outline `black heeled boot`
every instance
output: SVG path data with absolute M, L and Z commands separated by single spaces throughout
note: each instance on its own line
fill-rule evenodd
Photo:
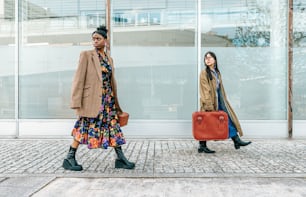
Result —
M 119 146 L 114 148 L 118 158 L 115 161 L 115 168 L 134 169 L 133 168 L 135 167 L 135 163 L 128 161 L 126 157 L 124 155 L 122 151 L 122 150 L 121 146 Z
M 231 138 L 233 140 L 235 149 L 239 149 L 241 145 L 242 146 L 246 146 L 252 143 L 251 142 L 251 141 L 246 142 L 242 141 L 238 135 L 235 136 Z
M 82 166 L 78 164 L 75 158 L 75 154 L 77 149 L 70 146 L 70 148 L 66 158 L 64 160 L 63 165 L 62 165 L 64 169 L 69 170 L 75 171 L 79 171 L 83 170 Z
M 215 151 L 209 149 L 206 144 L 206 141 L 199 141 L 199 145 L 198 152 L 201 153 L 203 152 L 208 153 L 215 153 Z

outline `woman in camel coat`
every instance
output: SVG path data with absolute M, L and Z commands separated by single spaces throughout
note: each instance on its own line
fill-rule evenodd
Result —
M 72 85 L 71 98 L 71 108 L 75 110 L 78 118 L 72 131 L 73 141 L 71 145 L 67 156 L 64 160 L 63 167 L 68 170 L 79 171 L 83 169 L 82 166 L 77 163 L 75 156 L 79 144 L 86 144 L 89 149 L 100 148 L 106 149 L 109 147 L 113 147 L 118 157 L 115 161 L 115 168 L 133 169 L 135 164 L 127 160 L 122 151 L 121 146 L 126 143 L 125 139 L 118 121 L 118 114 L 122 113 L 117 96 L 117 92 L 113 61 L 109 54 L 104 51 L 107 38 L 107 29 L 103 26 L 102 26 L 92 33 L 92 42 L 95 49 L 81 52 L 78 67 L 75 73 Z
M 201 71 L 200 78 L 200 101 L 201 111 L 216 111 L 220 110 L 224 111 L 228 114 L 229 120 L 229 137 L 233 140 L 235 148 L 239 150 L 240 146 L 246 146 L 252 142 L 245 142 L 241 140 L 239 136 L 243 136 L 243 132 L 238 119 L 226 96 L 222 81 L 221 74 L 218 68 L 217 59 L 216 55 L 212 52 L 207 52 L 204 56 L 204 61 L 206 68 Z M 199 144 L 198 152 L 203 153 L 201 152 L 210 153 L 214 153 L 215 151 L 209 149 L 206 144 L 206 141 L 200 141 Z

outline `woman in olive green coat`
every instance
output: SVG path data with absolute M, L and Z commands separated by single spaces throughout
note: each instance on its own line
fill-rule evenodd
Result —
M 229 137 L 233 140 L 235 149 L 239 149 L 241 145 L 242 146 L 246 146 L 252 142 L 245 142 L 241 140 L 239 136 L 242 136 L 243 134 L 239 121 L 226 96 L 226 94 L 222 83 L 221 74 L 218 68 L 217 59 L 215 53 L 208 51 L 204 56 L 204 61 L 206 69 L 202 70 L 200 76 L 200 99 L 201 111 L 216 111 L 220 110 L 224 111 L 228 114 L 229 120 Z M 205 152 L 206 153 L 214 153 L 215 151 L 209 149 L 206 144 L 206 141 L 199 141 L 200 144 L 198 150 L 199 153 Z

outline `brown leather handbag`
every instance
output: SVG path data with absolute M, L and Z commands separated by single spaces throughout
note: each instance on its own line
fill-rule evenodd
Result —
M 125 126 L 128 124 L 129 114 L 127 112 L 123 112 L 119 114 L 118 115 L 119 123 L 121 127 Z
M 192 114 L 192 129 L 193 137 L 197 140 L 203 141 L 208 140 L 223 140 L 228 138 L 229 131 L 228 120 L 228 115 L 223 111 L 213 111 L 209 112 L 201 111 L 197 111 Z

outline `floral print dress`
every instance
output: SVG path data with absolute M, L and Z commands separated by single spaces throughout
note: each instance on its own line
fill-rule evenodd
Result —
M 112 66 L 110 65 L 106 55 L 104 60 L 98 52 L 101 67 L 102 77 L 102 98 L 99 113 L 96 118 L 80 117 L 76 122 L 72 131 L 72 135 L 76 141 L 77 141 L 81 144 L 87 144 L 88 149 L 98 148 L 102 148 L 107 149 L 110 145 L 110 147 L 114 147 L 119 146 L 126 143 L 124 136 L 122 132 L 118 121 L 117 110 L 115 106 L 115 99 L 111 84 L 112 70 Z

